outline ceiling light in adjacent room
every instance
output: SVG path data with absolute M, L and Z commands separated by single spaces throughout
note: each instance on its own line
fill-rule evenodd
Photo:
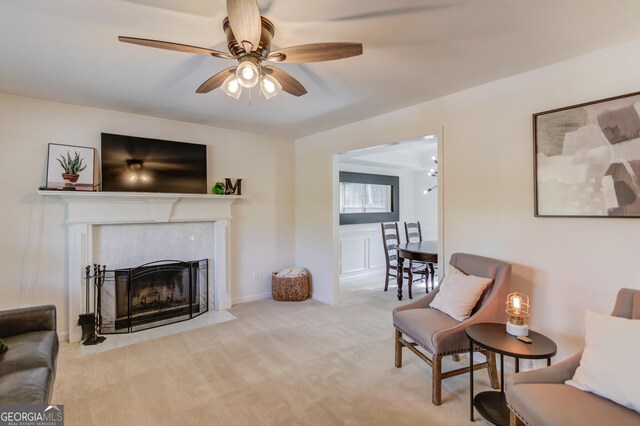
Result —
M 438 165 L 437 157 L 433 156 L 432 156 L 431 160 L 435 163 L 436 167 L 436 168 L 431 168 L 429 172 L 427 173 L 429 177 L 438 178 L 438 170 L 436 169 Z M 437 184 L 423 191 L 423 194 L 426 194 L 434 190 L 438 186 Z

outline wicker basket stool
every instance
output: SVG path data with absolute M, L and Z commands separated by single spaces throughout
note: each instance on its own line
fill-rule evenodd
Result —
M 303 268 L 298 274 L 291 276 L 282 276 L 284 271 L 272 274 L 272 292 L 273 298 L 277 301 L 302 301 L 308 298 L 309 294 L 309 274 L 307 270 Z

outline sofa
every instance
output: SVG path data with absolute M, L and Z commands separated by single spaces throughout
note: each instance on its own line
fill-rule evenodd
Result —
M 623 426 L 640 425 L 640 413 L 590 392 L 580 390 L 564 382 L 572 379 L 581 362 L 582 351 L 553 366 L 533 371 L 515 374 L 506 381 L 506 398 L 510 411 L 510 425 L 546 426 L 571 425 L 610 425 Z M 633 319 L 640 319 L 640 290 L 621 289 L 618 294 L 615 306 L 611 315 L 617 317 Z M 629 353 L 628 357 L 629 363 L 636 363 L 637 354 Z
M 54 305 L 42 306 L 0 311 L 0 338 L 8 345 L 8 350 L 0 355 L 0 405 L 7 404 L 50 404 L 56 370 L 56 362 L 59 349 L 59 343 L 56 331 L 56 309 Z

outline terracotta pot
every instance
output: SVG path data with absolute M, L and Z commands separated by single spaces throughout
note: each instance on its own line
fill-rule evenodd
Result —
M 63 179 L 72 183 L 78 182 L 77 181 L 79 177 L 79 174 L 72 174 L 62 173 L 62 175 Z

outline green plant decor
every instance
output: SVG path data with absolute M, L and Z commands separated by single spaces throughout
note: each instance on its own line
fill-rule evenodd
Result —
M 80 158 L 79 152 L 75 152 L 75 157 L 72 159 L 68 150 L 66 157 L 61 154 L 59 158 L 55 159 L 59 162 L 66 174 L 78 174 L 86 169 L 87 165 L 83 165 L 84 158 Z
M 0 355 L 8 350 L 8 346 L 6 345 L 2 339 L 0 339 Z
M 223 195 L 225 192 L 225 184 L 222 182 L 216 182 L 214 186 L 212 187 L 212 191 L 214 194 Z

